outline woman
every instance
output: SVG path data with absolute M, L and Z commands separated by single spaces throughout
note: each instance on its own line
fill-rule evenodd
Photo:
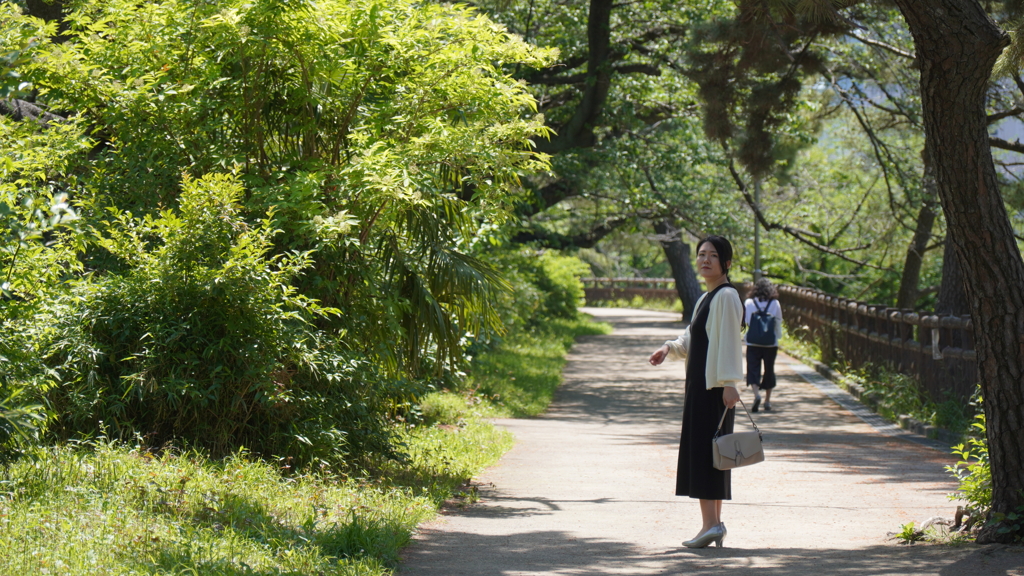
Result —
M 747 385 L 751 387 L 755 396 L 752 412 L 758 412 L 761 401 L 760 389 L 765 391 L 764 406 L 765 411 L 771 411 L 771 394 L 776 385 L 774 365 L 782 332 L 782 313 L 776 289 L 768 279 L 762 278 L 756 282 L 750 296 L 744 301 L 745 313 L 744 322 L 749 327 L 756 312 L 766 312 L 774 318 L 774 337 L 770 343 L 754 343 L 746 336 Z M 764 373 L 762 378 L 761 370 L 762 362 L 764 366 Z M 747 336 L 751 336 L 749 330 Z
M 724 412 L 728 409 L 722 433 L 732 433 L 734 414 L 731 409 L 739 401 L 738 382 L 743 380 L 740 330 L 743 314 L 743 308 L 736 290 L 729 282 L 728 275 L 733 256 L 731 243 L 723 237 L 709 236 L 698 243 L 697 268 L 707 287 L 707 292 L 698 300 L 691 324 L 680 339 L 667 342 L 650 356 L 650 364 L 657 366 L 665 360 L 689 357 L 686 367 L 686 388 L 677 477 L 676 495 L 699 499 L 703 525 L 696 538 L 683 542 L 686 547 L 703 548 L 714 542 L 720 547 L 727 532 L 721 516 L 722 501 L 731 499 L 731 472 L 714 469 L 712 465 L 712 439 Z

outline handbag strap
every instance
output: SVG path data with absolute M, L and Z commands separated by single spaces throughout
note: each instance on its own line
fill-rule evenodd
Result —
M 740 397 L 739 402 L 743 407 L 746 414 L 753 427 L 757 432 L 759 436 L 763 440 L 762 434 L 756 424 L 752 419 L 749 412 L 746 408 L 741 398 Z M 719 423 L 718 427 L 713 439 L 717 439 L 720 435 L 722 431 L 722 426 L 723 426 L 725 417 L 729 410 L 728 409 L 724 411 Z

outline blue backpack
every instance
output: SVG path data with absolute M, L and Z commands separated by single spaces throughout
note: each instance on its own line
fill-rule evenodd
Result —
M 762 310 L 757 304 L 756 300 L 751 299 L 757 312 L 752 313 L 745 341 L 749 344 L 764 346 L 776 346 L 776 317 L 766 311 L 770 305 L 770 301 Z

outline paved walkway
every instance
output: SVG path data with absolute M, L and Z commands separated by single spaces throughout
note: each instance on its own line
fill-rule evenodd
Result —
M 673 496 L 676 455 L 682 408 L 682 363 L 667 363 L 655 369 L 645 361 L 653 349 L 682 330 L 675 314 L 594 307 L 586 311 L 616 327 L 612 335 L 585 337 L 574 346 L 564 373 L 565 381 L 549 411 L 539 418 L 498 421 L 515 434 L 518 443 L 499 463 L 479 476 L 481 502 L 473 506 L 450 510 L 422 529 L 403 555 L 403 576 L 589 574 L 714 574 L 803 575 L 919 575 L 1024 576 L 1024 549 L 1007 546 L 900 546 L 886 536 L 908 522 L 953 514 L 956 505 L 945 497 L 956 487 L 942 467 L 955 460 L 943 451 L 910 440 L 899 429 L 872 426 L 833 399 L 843 400 L 841 391 L 820 389 L 800 375 L 814 372 L 782 354 L 777 364 L 780 382 L 773 397 L 773 412 L 754 415 L 765 437 L 766 462 L 733 472 L 733 500 L 725 503 L 722 517 L 729 529 L 724 548 L 687 549 L 679 543 L 693 536 L 701 526 L 697 500 Z

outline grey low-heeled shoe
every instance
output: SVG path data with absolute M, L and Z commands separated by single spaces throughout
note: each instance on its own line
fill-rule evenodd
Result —
M 708 546 L 711 542 L 715 542 L 717 547 L 722 547 L 722 543 L 727 532 L 724 522 L 718 524 L 691 540 L 684 541 L 683 545 L 690 548 L 703 548 Z

